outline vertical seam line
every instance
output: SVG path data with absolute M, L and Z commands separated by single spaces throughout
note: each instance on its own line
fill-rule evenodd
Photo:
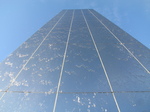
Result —
M 111 91 L 112 93 L 112 95 L 118 110 L 118 112 L 120 112 L 120 109 L 117 101 L 115 95 L 113 91 L 112 85 L 111 84 L 107 73 L 103 62 L 99 51 L 98 50 L 98 49 L 93 36 L 88 24 L 86 19 L 83 13 L 83 10 L 82 12 L 83 16 L 86 24 L 91 37 L 96 50 L 100 61 L 103 69 L 108 83 Z
M 69 41 L 72 27 L 72 25 L 74 17 L 74 9 L 73 12 L 70 26 L 67 40 L 66 45 L 66 46 L 63 59 L 62 64 L 60 75 L 58 83 L 57 88 L 55 99 L 54 103 L 53 112 L 55 112 L 57 103 L 58 97 L 60 86 L 61 81 L 64 67 L 66 57 L 68 46 Z
M 9 85 L 7 89 L 5 90 L 8 91 L 13 84 L 19 76 L 21 72 L 22 72 L 24 68 L 29 62 L 33 56 L 41 46 L 46 39 L 52 31 L 62 18 L 65 14 L 67 11 L 66 11 L 57 22 L 53 27 L 44 38 L 42 41 L 32 54 L 27 61 L 23 66 L 20 71 L 19 71 L 15 77 Z M 0 100 L 3 98 L 6 93 L 6 92 L 3 94 L 2 95 L 0 98 Z
M 120 41 L 120 43 L 128 52 L 139 64 L 143 67 L 148 74 L 150 74 L 150 71 L 137 59 L 135 55 L 134 57 L 134 54 L 124 45 L 114 33 L 110 31 L 108 27 L 99 19 L 94 15 L 96 14 L 94 14 L 89 10 L 92 15 L 106 28 L 113 36 L 119 43 Z

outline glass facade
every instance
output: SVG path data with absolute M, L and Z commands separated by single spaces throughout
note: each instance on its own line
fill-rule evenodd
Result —
M 127 33 L 101 15 L 92 9 L 85 9 L 81 10 L 77 9 L 75 10 L 63 10 L 34 34 L 7 58 L 0 64 L 0 111 L 3 112 L 149 112 L 150 110 L 150 50 L 144 46 L 139 42 Z

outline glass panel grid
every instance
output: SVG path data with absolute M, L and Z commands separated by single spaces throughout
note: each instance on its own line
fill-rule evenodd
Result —
M 49 22 L 40 29 L 30 38 L 25 42 L 3 62 L 1 63 L 0 68 L 0 111 L 5 112 L 13 111 L 20 112 L 35 112 L 39 111 L 44 112 L 85 112 L 107 112 L 111 111 L 116 112 L 137 111 L 135 112 L 149 111 L 150 87 L 149 69 L 150 65 L 150 51 L 144 46 L 128 34 L 92 9 L 85 9 L 83 10 L 63 10 Z M 39 48 L 37 48 L 44 38 L 45 39 Z M 16 78 L 16 74 L 21 70 L 20 74 Z M 60 20 L 57 25 L 53 28 L 59 19 Z M 30 55 L 37 49 L 33 56 Z M 67 43 L 68 34 L 69 37 L 68 45 Z M 65 51 L 66 44 L 67 44 L 67 50 Z M 53 29 L 49 34 L 47 33 L 52 29 Z M 9 84 L 14 81 L 15 83 Z M 72 16 L 74 11 L 74 17 Z M 72 26 L 70 30 L 71 23 Z M 108 79 L 106 76 L 107 73 Z

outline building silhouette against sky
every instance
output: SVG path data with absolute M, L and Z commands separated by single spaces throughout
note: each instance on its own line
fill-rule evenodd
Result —
M 86 10 L 87 9 L 81 10 L 63 10 L 34 34 L 7 58 L 0 64 L 0 111 L 3 112 L 146 112 L 150 111 L 150 50 L 144 46 L 128 34 L 92 9 Z

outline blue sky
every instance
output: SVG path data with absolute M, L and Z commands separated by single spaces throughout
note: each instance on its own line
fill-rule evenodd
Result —
M 53 17 L 57 14 L 63 9 L 83 9 L 87 8 L 94 9 L 110 20 L 114 23 L 116 24 L 131 35 L 142 43 L 149 48 L 150 48 L 150 0 L 0 0 L 0 62 L 3 60 L 12 52 L 17 48 L 41 27 Z

